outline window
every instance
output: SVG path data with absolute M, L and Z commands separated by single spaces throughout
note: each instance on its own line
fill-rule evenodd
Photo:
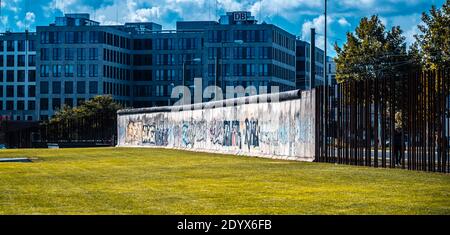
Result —
M 86 75 L 86 65 L 82 64 L 78 64 L 77 67 L 77 77 L 85 77 Z
M 65 81 L 64 86 L 64 93 L 67 94 L 73 94 L 73 82 L 69 81 Z
M 62 49 L 60 48 L 53 48 L 53 55 L 52 59 L 55 60 L 61 60 L 62 58 Z
M 61 77 L 62 75 L 62 65 L 52 65 L 53 75 L 53 77 Z
M 53 110 L 57 110 L 61 108 L 61 99 L 59 98 L 53 98 L 52 101 L 52 108 Z
M 85 94 L 86 90 L 85 86 L 85 82 L 83 81 L 78 81 L 77 84 L 77 94 Z
M 14 41 L 10 40 L 8 40 L 7 43 L 7 51 L 14 51 Z
M 36 66 L 36 55 L 29 55 L 28 58 L 28 65 L 31 66 Z
M 17 101 L 17 110 L 24 110 L 25 109 L 25 105 L 24 101 Z
M 40 76 L 43 77 L 49 77 L 50 70 L 49 65 L 41 65 L 40 68 Z
M 89 84 L 89 94 L 97 94 L 98 92 L 98 82 L 96 81 L 90 81 Z
M 28 110 L 35 110 L 35 101 L 30 101 L 32 100 L 28 101 Z
M 41 51 L 40 56 L 41 60 L 46 61 L 48 61 L 50 57 L 49 54 L 50 54 L 49 52 L 49 48 L 41 48 Z
M 73 106 L 73 99 L 71 98 L 65 98 L 64 101 L 64 105 L 71 107 Z
M 3 70 L 0 70 L 0 82 L 3 82 L 4 81 L 3 74 Z M 0 96 L 1 96 L 1 95 L 0 94 Z
M 89 67 L 89 77 L 97 77 L 98 75 L 98 65 L 96 64 L 90 64 Z
M 28 70 L 28 81 L 31 82 L 35 82 L 36 80 L 36 71 L 34 70 Z
M 25 55 L 18 55 L 17 58 L 18 61 L 17 64 L 19 67 L 24 67 L 25 65 Z
M 49 89 L 48 82 L 46 81 L 41 81 L 40 84 L 40 94 L 47 94 L 49 93 Z
M 14 67 L 14 55 L 8 55 L 7 58 L 7 67 Z
M 89 60 L 97 60 L 98 58 L 98 48 L 89 48 Z
M 48 110 L 48 99 L 46 98 L 41 98 L 40 101 L 40 109 L 43 110 Z M 42 116 L 41 119 L 43 118 Z
M 68 77 L 73 77 L 74 75 L 74 66 L 72 65 L 65 65 L 65 76 Z
M 61 82 L 59 81 L 55 81 L 53 82 L 52 83 L 52 94 L 60 94 L 61 92 Z
M 65 32 L 65 43 L 68 44 L 72 44 L 76 41 L 75 40 L 74 32 Z
M 14 80 L 14 71 L 12 70 L 7 70 L 6 77 L 6 81 L 9 82 L 14 82 L 15 78 Z
M 3 55 L 0 55 L 0 67 L 3 67 L 4 65 L 4 60 Z M 0 40 L 0 42 L 1 42 L 1 41 Z
M 25 51 L 25 41 L 23 40 L 19 40 L 18 42 L 17 40 L 18 46 L 18 51 Z
M 3 52 L 4 50 L 4 41 L 2 40 L 0 40 L 0 52 Z
M 65 48 L 65 60 L 74 60 L 74 49 L 72 48 Z
M 29 46 L 28 51 L 36 51 L 36 42 L 35 40 L 31 40 L 29 41 L 28 42 Z
M 77 60 L 82 61 L 86 60 L 86 49 L 84 48 L 77 48 Z
M 17 88 L 17 97 L 25 97 L 25 86 L 23 85 L 18 85 Z
M 14 87 L 15 86 L 10 85 L 6 86 L 6 97 L 12 97 L 16 96 L 14 94 Z
M 14 102 L 12 101 L 7 101 L 6 104 L 6 110 L 14 110 Z
M 25 82 L 25 70 L 18 70 L 17 73 L 17 82 Z
M 35 97 L 36 92 L 36 88 L 35 85 L 31 85 L 29 86 L 28 87 L 28 97 Z
M 99 36 L 100 32 L 91 31 L 90 33 L 89 31 L 89 43 L 99 43 Z

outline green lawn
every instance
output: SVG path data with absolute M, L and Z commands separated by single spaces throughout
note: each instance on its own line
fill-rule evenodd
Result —
M 450 214 L 450 175 L 402 170 L 368 168 L 329 164 L 282 161 L 275 160 L 159 149 L 119 148 L 96 148 L 94 149 L 67 149 L 0 150 L 0 158 L 11 157 L 26 157 L 35 158 L 34 163 L 0 163 L 0 214 Z

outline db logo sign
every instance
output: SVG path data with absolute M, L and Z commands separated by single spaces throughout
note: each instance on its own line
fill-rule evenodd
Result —
M 243 21 L 247 20 L 247 14 L 249 13 L 245 12 L 235 12 L 233 15 L 234 21 Z

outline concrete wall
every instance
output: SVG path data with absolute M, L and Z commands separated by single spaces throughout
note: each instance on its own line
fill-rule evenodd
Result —
M 217 107 L 217 102 L 185 107 L 184 111 L 176 111 L 174 107 L 122 110 L 118 112 L 118 147 L 159 147 L 232 154 L 307 161 L 314 161 L 315 137 L 315 91 L 296 91 L 281 93 L 278 102 L 261 102 L 263 96 L 256 96 L 245 99 L 245 104 Z M 224 101 L 223 104 L 229 104 L 244 101 L 240 98 L 229 101 Z M 269 101 L 274 99 L 270 96 Z

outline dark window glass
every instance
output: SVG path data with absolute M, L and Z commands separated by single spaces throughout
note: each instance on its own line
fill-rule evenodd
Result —
M 83 81 L 78 81 L 77 84 L 77 94 L 85 94 L 86 90 L 85 86 L 85 82 Z
M 60 94 L 61 92 L 61 82 L 57 81 L 53 81 L 55 82 L 52 82 L 52 93 L 55 94 Z
M 18 70 L 17 73 L 17 81 L 20 82 L 25 82 L 25 70 Z
M 28 110 L 35 110 L 35 101 L 30 101 L 32 100 L 28 101 Z
M 10 67 L 14 67 L 14 55 L 8 55 L 7 58 L 7 66 Z
M 14 82 L 14 71 L 12 70 L 7 70 L 6 77 L 7 82 Z
M 28 58 L 29 58 L 28 61 L 28 65 L 31 66 L 36 66 L 36 55 L 29 55 Z
M 25 97 L 25 87 L 24 85 L 21 85 L 17 86 L 17 97 Z
M 96 81 L 90 81 L 89 84 L 89 93 L 92 94 L 97 94 L 98 92 L 98 82 Z
M 36 95 L 36 89 L 35 85 L 31 85 L 29 86 L 28 87 L 28 97 L 35 97 Z
M 48 99 L 46 98 L 41 98 L 40 101 L 40 109 L 43 110 L 48 110 Z
M 64 105 L 71 107 L 73 106 L 73 99 L 71 98 L 65 98 L 64 101 Z
M 36 81 L 36 71 L 34 70 L 28 70 L 28 80 L 29 82 L 33 82 Z
M 17 40 L 18 46 L 18 51 L 25 51 L 25 41 L 23 40 L 19 40 L 18 42 Z
M 11 111 L 9 110 L 14 110 L 14 102 L 12 101 L 7 101 L 6 104 L 6 110 Z
M 8 40 L 7 43 L 7 51 L 14 51 L 14 41 L 10 40 Z
M 41 81 L 40 84 L 40 93 L 43 94 L 47 94 L 49 93 L 49 89 L 48 82 L 44 81 Z
M 66 81 L 64 84 L 64 93 L 67 94 L 73 94 L 73 82 L 69 81 Z
M 52 108 L 53 110 L 57 110 L 61 108 L 61 99 L 59 98 L 53 98 L 52 101 Z
M 12 97 L 16 96 L 14 94 L 14 87 L 15 86 L 10 85 L 6 86 L 6 97 Z
M 18 60 L 17 64 L 18 62 L 18 66 L 23 66 L 21 67 L 25 66 L 25 55 L 18 55 L 17 60 Z

